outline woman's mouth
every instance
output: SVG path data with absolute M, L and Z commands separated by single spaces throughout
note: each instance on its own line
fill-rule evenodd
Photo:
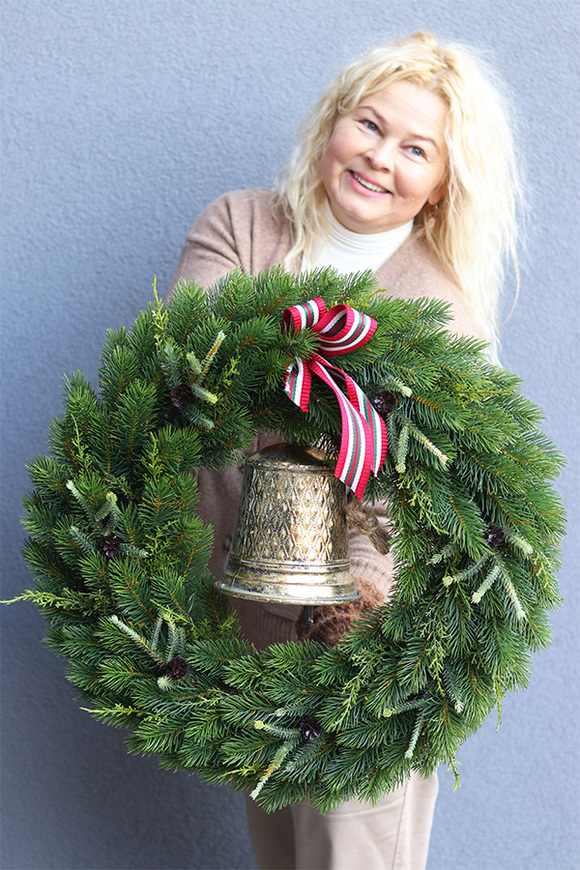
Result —
M 363 177 L 353 170 L 349 170 L 352 177 L 355 181 L 367 190 L 379 194 L 386 194 L 391 192 Z

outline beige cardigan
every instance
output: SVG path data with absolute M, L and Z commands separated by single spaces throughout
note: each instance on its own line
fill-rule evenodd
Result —
M 207 287 L 238 266 L 252 275 L 281 263 L 290 249 L 290 228 L 271 190 L 240 190 L 223 195 L 203 210 L 189 232 L 179 260 L 172 287 L 181 279 Z M 450 328 L 460 334 L 477 335 L 477 330 L 460 288 L 444 273 L 424 244 L 411 236 L 375 273 L 380 285 L 391 295 L 410 300 L 419 297 L 435 297 L 451 303 L 453 318 Z M 220 472 L 198 471 L 201 498 L 200 515 L 214 527 L 214 550 L 209 569 L 217 577 L 224 571 L 233 536 L 242 481 L 241 468 L 235 466 Z M 242 628 L 248 639 L 261 648 L 275 642 L 297 639 L 294 624 L 300 609 L 291 605 L 257 604 L 237 599 L 235 605 Z M 353 532 L 350 539 L 351 571 L 355 577 L 364 577 L 375 585 L 386 599 L 392 591 L 392 559 L 379 555 L 367 539 Z M 248 452 L 260 449 L 270 438 L 257 439 Z

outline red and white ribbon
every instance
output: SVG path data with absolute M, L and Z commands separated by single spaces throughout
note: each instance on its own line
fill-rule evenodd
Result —
M 320 297 L 305 303 L 287 308 L 283 316 L 283 327 L 296 333 L 308 327 L 318 334 L 320 341 L 318 351 L 308 360 L 297 359 L 288 366 L 284 389 L 290 399 L 304 411 L 308 413 L 312 374 L 318 375 L 335 393 L 340 407 L 342 423 L 341 447 L 334 475 L 352 488 L 358 498 L 362 498 L 371 470 L 376 474 L 383 463 L 387 450 L 387 436 L 385 423 L 356 382 L 342 370 L 325 359 L 347 353 L 365 344 L 374 334 L 377 324 L 374 319 L 345 304 L 336 305 L 328 313 L 324 302 Z M 346 394 L 339 388 L 332 373 L 336 373 L 346 386 Z

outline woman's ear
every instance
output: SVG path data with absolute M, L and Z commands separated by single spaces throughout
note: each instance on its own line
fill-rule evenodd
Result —
M 446 192 L 447 188 L 446 182 L 442 182 L 435 190 L 431 192 L 427 199 L 427 204 L 432 206 L 438 204 L 443 197 Z

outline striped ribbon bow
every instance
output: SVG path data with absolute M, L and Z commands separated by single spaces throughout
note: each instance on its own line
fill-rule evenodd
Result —
M 387 436 L 385 424 L 359 386 L 341 369 L 331 364 L 318 351 L 308 360 L 296 359 L 288 366 L 284 389 L 290 399 L 304 411 L 308 413 L 312 374 L 318 375 L 334 392 L 339 402 L 342 421 L 341 447 L 334 475 L 353 489 L 358 498 L 362 498 L 371 470 L 376 474 L 383 463 L 387 450 Z M 328 358 L 347 353 L 365 344 L 374 334 L 377 324 L 374 319 L 345 304 L 336 305 L 327 313 L 324 301 L 319 297 L 305 303 L 287 308 L 283 315 L 283 326 L 295 333 L 309 327 L 320 336 L 319 350 Z M 331 374 L 331 369 L 346 385 L 346 397 Z

